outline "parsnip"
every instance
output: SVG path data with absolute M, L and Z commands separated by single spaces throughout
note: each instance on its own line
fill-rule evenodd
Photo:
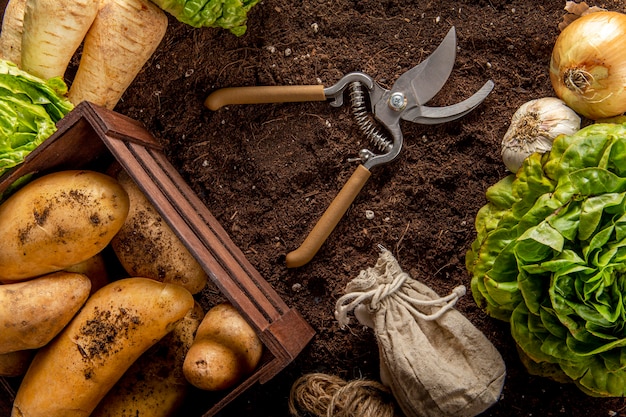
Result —
M 158 46 L 165 34 L 168 22 L 165 13 L 149 0 L 101 0 L 101 6 L 92 26 L 88 32 L 84 41 L 83 51 L 78 70 L 69 92 L 69 100 L 76 105 L 82 101 L 89 101 L 107 108 L 113 109 L 131 83 Z
M 22 69 L 40 78 L 47 79 L 58 76 L 63 77 L 70 61 L 80 45 L 96 16 L 100 0 L 74 0 L 70 1 L 48 0 L 26 0 L 24 15 L 23 34 L 21 48 L 21 61 Z
M 0 59 L 11 61 L 19 67 L 21 66 L 21 46 L 23 30 L 23 23 L 26 0 L 9 0 L 4 12 L 0 36 Z

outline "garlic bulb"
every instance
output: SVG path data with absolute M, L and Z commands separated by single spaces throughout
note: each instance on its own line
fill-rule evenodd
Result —
M 551 150 L 553 139 L 562 134 L 571 135 L 580 129 L 581 120 L 578 114 L 568 107 L 565 102 L 555 97 L 547 97 L 532 100 L 521 105 L 514 114 L 509 128 L 503 138 L 501 154 L 505 165 L 513 173 L 517 172 L 525 158 L 535 152 L 545 153 Z

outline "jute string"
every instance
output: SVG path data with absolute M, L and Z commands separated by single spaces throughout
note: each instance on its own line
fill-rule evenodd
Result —
M 312 416 L 319 417 L 395 417 L 395 404 L 393 397 L 388 388 L 376 381 L 361 379 L 346 381 L 337 376 L 320 373 L 311 373 L 300 377 L 292 386 L 289 399 L 289 405 L 290 413 L 296 417 Z
M 394 277 L 392 282 L 375 286 L 371 282 L 370 277 L 358 277 L 362 280 L 355 279 L 352 283 L 365 288 L 373 288 L 365 291 L 355 290 L 346 294 L 339 298 L 336 304 L 335 317 L 342 328 L 346 326 L 349 322 L 347 314 L 358 306 L 362 304 L 368 303 L 368 308 L 373 311 L 378 310 L 381 302 L 387 298 L 392 298 L 397 305 L 401 305 L 415 316 L 428 321 L 433 321 L 438 319 L 454 307 L 459 298 L 465 295 L 466 291 L 465 286 L 461 285 L 454 288 L 452 292 L 446 296 L 435 299 L 423 300 L 411 297 L 401 291 L 403 286 L 409 277 L 408 273 L 400 272 Z M 435 313 L 425 314 L 418 310 L 419 306 L 440 307 Z

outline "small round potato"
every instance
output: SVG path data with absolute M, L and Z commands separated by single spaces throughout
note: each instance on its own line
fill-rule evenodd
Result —
M 111 246 L 120 262 L 130 276 L 139 276 L 151 278 L 166 283 L 173 283 L 183 286 L 193 294 L 200 292 L 207 284 L 208 276 L 202 267 L 184 245 L 155 208 L 132 179 L 127 172 L 122 170 L 117 174 L 116 178 L 129 195 L 130 203 L 130 208 L 126 221 L 121 229 L 111 242 Z
M 88 259 L 103 250 L 122 226 L 127 215 L 129 207 L 128 196 L 122 187 L 111 177 L 101 173 L 83 170 L 72 170 L 53 173 L 33 180 L 6 200 L 0 207 L 0 282 L 13 282 L 32 278 L 41 275 L 60 270 Z
M 229 303 L 222 303 L 215 306 L 208 311 L 198 329 L 197 333 L 202 337 L 209 338 L 228 347 L 232 350 L 237 353 L 241 360 L 241 366 L 244 373 L 248 373 L 254 370 L 259 363 L 262 353 L 262 344 L 253 328 L 250 325 L 233 305 Z
M 263 346 L 254 330 L 241 315 L 234 306 L 228 303 L 223 303 L 215 306 L 208 311 L 198 328 L 194 342 L 188 352 L 183 365 L 183 371 L 188 381 L 198 388 L 210 391 L 222 390 L 233 386 L 257 367 L 262 355 Z
M 243 375 L 240 359 L 236 353 L 228 347 L 208 338 L 195 343 L 187 354 L 184 366 L 185 375 L 189 383 L 202 390 L 213 391 L 225 390 L 233 386 L 240 380 Z
M 91 282 L 85 275 L 81 274 L 61 271 L 53 273 L 24 282 L 0 285 L 0 342 L 0 354 L 21 350 L 39 348 L 45 345 L 57 335 L 70 321 L 86 301 L 90 293 Z

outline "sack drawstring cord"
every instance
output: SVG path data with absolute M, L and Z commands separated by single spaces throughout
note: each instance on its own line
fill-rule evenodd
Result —
M 381 301 L 385 298 L 395 296 L 397 301 L 403 305 L 415 316 L 427 321 L 437 320 L 448 311 L 453 308 L 460 297 L 466 294 L 466 288 L 463 284 L 454 288 L 451 293 L 446 296 L 431 300 L 422 300 L 411 297 L 400 290 L 410 276 L 406 272 L 398 273 L 391 283 L 382 285 L 367 291 L 356 291 L 346 294 L 339 298 L 336 304 L 335 317 L 343 329 L 349 322 L 348 314 L 358 306 L 370 300 L 369 305 L 370 309 L 377 310 Z M 436 312 L 429 314 L 422 313 L 416 308 L 423 306 L 442 306 Z

